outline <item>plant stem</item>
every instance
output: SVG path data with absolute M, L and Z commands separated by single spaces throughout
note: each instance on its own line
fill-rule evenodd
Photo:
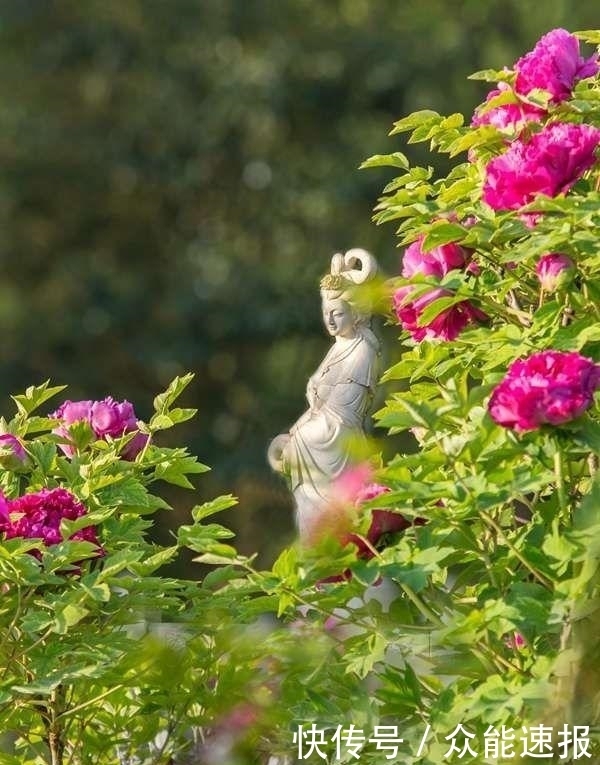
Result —
M 565 486 L 564 475 L 564 470 L 563 455 L 559 444 L 557 444 L 554 456 L 554 468 L 559 506 L 561 511 L 566 511 L 568 508 L 568 503 Z
M 484 511 L 480 511 L 480 515 L 483 520 L 494 528 L 502 537 L 506 545 L 527 570 L 546 588 L 552 590 L 552 583 L 536 570 L 508 538 L 501 527 L 489 514 Z
M 443 627 L 444 625 L 442 621 L 437 614 L 436 614 L 421 600 L 410 586 L 401 582 L 397 582 L 399 586 L 413 603 L 424 617 L 434 624 L 438 627 Z
M 58 719 L 63 710 L 64 698 L 64 689 L 60 685 L 51 692 L 49 702 L 46 707 L 43 717 L 46 728 L 46 741 L 50 751 L 51 761 L 51 765 L 63 765 L 64 746 L 62 725 Z

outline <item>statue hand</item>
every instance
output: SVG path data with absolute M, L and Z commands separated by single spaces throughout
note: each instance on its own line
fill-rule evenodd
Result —
M 276 472 L 287 474 L 289 471 L 284 456 L 285 450 L 290 440 L 288 432 L 277 436 L 272 440 L 268 447 L 267 456 L 268 461 L 272 469 Z

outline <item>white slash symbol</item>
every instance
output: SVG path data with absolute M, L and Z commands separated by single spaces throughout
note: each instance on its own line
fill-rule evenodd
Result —
M 430 732 L 431 728 L 430 724 L 427 724 L 426 728 L 421 741 L 419 749 L 417 753 L 417 757 L 420 757 L 425 746 L 428 736 Z

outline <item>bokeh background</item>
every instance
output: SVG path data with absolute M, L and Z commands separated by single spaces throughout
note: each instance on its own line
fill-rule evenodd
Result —
M 160 516 L 156 539 L 168 540 L 169 529 L 185 521 L 191 504 L 224 492 L 238 495 L 241 503 L 222 519 L 237 532 L 238 548 L 268 564 L 293 536 L 292 505 L 283 483 L 269 471 L 264 454 L 270 438 L 288 427 L 304 409 L 304 384 L 329 345 L 320 320 L 318 284 L 333 252 L 358 245 L 372 250 L 390 275 L 398 270 L 399 256 L 392 227 L 380 230 L 371 223 L 371 211 L 390 171 L 357 169 L 367 155 L 403 150 L 416 162 L 432 163 L 424 147 L 405 147 L 404 137 L 388 138 L 393 121 L 420 107 L 470 115 L 488 88 L 466 77 L 478 69 L 509 66 L 546 32 L 560 25 L 572 31 L 599 27 L 598 0 L 304 0 L 0 0 L 0 412 L 11 415 L 10 394 L 46 379 L 69 385 L 69 398 L 129 398 L 142 419 L 150 416 L 153 397 L 177 374 L 192 370 L 196 375 L 184 404 L 200 408 L 198 417 L 164 436 L 164 443 L 185 444 L 214 470 L 199 480 L 197 497 L 173 494 L 174 511 Z M 382 326 L 388 356 L 394 352 L 398 330 Z M 178 573 L 194 577 L 194 567 L 181 560 Z

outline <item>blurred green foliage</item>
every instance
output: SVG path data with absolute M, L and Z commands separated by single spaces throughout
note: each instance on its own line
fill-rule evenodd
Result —
M 200 416 L 181 437 L 213 468 L 212 481 L 202 481 L 207 495 L 232 490 L 242 501 L 227 521 L 239 532 L 239 548 L 272 559 L 293 533 L 291 503 L 283 485 L 269 472 L 264 455 L 269 438 L 289 426 L 302 410 L 305 383 L 327 346 L 320 324 L 317 283 L 334 251 L 360 245 L 371 249 L 390 274 L 399 262 L 392 230 L 378 230 L 369 220 L 386 171 L 357 172 L 365 155 L 395 151 L 396 140 L 384 138 L 393 121 L 420 107 L 469 114 L 484 95 L 484 86 L 466 81 L 465 72 L 511 64 L 551 27 L 564 26 L 572 31 L 597 25 L 597 4 L 591 1 L 546 0 L 542 10 L 537 0 L 330 0 L 4 0 L 0 10 L 0 325 L 3 337 L 0 371 L 1 397 L 46 378 L 69 385 L 71 398 L 128 397 L 142 418 L 150 415 L 152 393 L 185 369 L 197 372 L 185 403 L 200 407 Z M 424 162 L 426 147 L 415 147 L 410 160 Z M 172 526 L 187 521 L 176 513 Z

